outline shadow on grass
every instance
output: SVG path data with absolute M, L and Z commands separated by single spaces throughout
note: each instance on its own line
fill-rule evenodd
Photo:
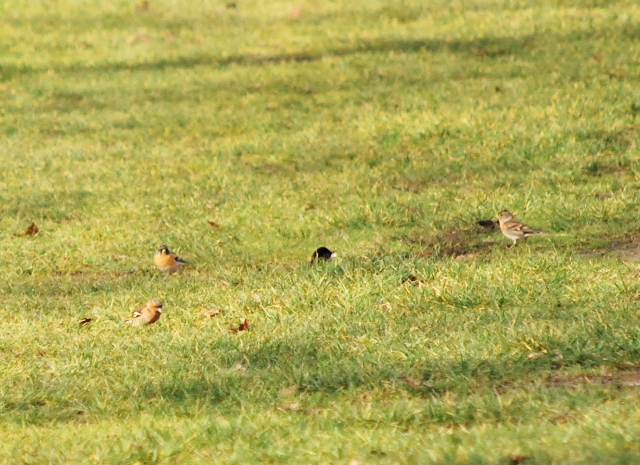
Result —
M 479 58 L 495 58 L 506 56 L 527 54 L 539 40 L 546 42 L 553 42 L 555 45 L 583 40 L 595 34 L 581 31 L 577 31 L 569 34 L 552 36 L 540 34 L 515 37 L 503 37 L 481 38 L 469 40 L 437 40 L 431 39 L 401 40 L 385 39 L 366 41 L 347 46 L 339 46 L 317 51 L 304 51 L 275 54 L 243 54 L 225 57 L 202 54 L 163 59 L 139 63 L 115 62 L 88 66 L 81 64 L 66 66 L 56 66 L 40 69 L 30 66 L 0 65 L 0 80 L 9 80 L 15 77 L 48 72 L 50 68 L 57 72 L 102 72 L 126 70 L 131 71 L 149 71 L 173 68 L 190 68 L 198 66 L 217 66 L 222 67 L 232 65 L 255 66 L 264 66 L 276 64 L 299 63 L 318 61 L 328 57 L 342 57 L 364 53 L 391 53 L 440 52 L 445 51 L 455 54 L 472 55 Z M 629 39 L 634 39 L 638 32 L 622 29 L 614 32 Z M 601 36 L 604 31 L 596 31 Z
M 373 357 L 350 357 L 307 341 L 274 341 L 252 350 L 246 350 L 222 340 L 214 343 L 225 349 L 230 367 L 233 360 L 243 360 L 244 368 L 221 370 L 216 374 L 198 376 L 199 369 L 188 373 L 179 364 L 159 378 L 140 378 L 134 399 L 126 384 L 114 378 L 109 389 L 110 403 L 130 412 L 151 404 L 165 412 L 169 409 L 186 414 L 204 403 L 221 412 L 232 413 L 246 405 L 261 409 L 272 409 L 282 402 L 278 392 L 295 384 L 304 399 L 329 399 L 336 395 L 343 399 L 345 392 L 353 392 L 353 401 L 345 401 L 349 407 L 358 402 L 363 391 L 377 392 L 391 400 L 380 412 L 403 424 L 416 426 L 428 424 L 469 425 L 487 421 L 515 421 L 523 415 L 531 415 L 540 396 L 545 396 L 545 390 L 552 391 L 551 398 L 579 396 L 585 407 L 601 400 L 598 393 L 611 389 L 636 389 L 640 386 L 639 351 L 630 346 L 615 364 L 609 356 L 621 349 L 617 343 L 600 354 L 580 353 L 561 341 L 554 341 L 567 355 L 560 360 L 550 352 L 537 358 L 507 355 L 493 359 L 469 358 L 458 360 L 430 360 L 418 367 L 391 360 L 381 361 Z M 55 387 L 43 382 L 32 385 L 29 393 L 17 393 L 6 397 L 0 404 L 0 413 L 8 420 L 33 424 L 76 421 L 85 411 L 99 415 L 119 414 L 104 409 L 100 394 L 83 388 L 81 379 L 66 380 L 67 389 L 60 389 L 65 380 L 61 378 Z M 524 406 L 517 402 L 502 405 L 497 396 L 511 396 L 524 399 L 528 405 Z M 412 408 L 403 410 L 402 399 L 408 398 L 422 402 L 419 412 Z M 590 369 L 598 368 L 598 374 L 577 375 L 575 367 Z M 593 395 L 586 395 L 584 389 L 593 389 Z M 558 417 L 557 422 L 565 422 L 570 418 Z M 449 401 L 453 398 L 459 399 L 453 407 Z M 352 419 L 359 414 L 351 412 Z
M 459 259 L 472 258 L 490 251 L 493 247 L 502 243 L 507 247 L 508 241 L 500 241 L 501 235 L 491 220 L 481 220 L 486 222 L 486 227 L 479 224 L 439 231 L 430 234 L 418 233 L 406 236 L 395 237 L 392 239 L 423 247 L 421 251 L 416 252 L 417 256 L 428 258 L 435 258 L 450 257 Z

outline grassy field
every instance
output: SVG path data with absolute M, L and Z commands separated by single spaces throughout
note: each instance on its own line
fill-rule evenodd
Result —
M 0 249 L 0 463 L 57 464 L 109 463 L 492 464 L 640 464 L 640 224 L 640 8 L 634 0 L 286 1 L 150 1 L 147 8 L 132 1 L 0 0 Z M 514 246 L 497 231 L 476 225 L 504 208 L 548 234 Z M 157 324 L 138 328 L 121 324 L 130 311 L 155 296 L 164 299 L 165 313 Z M 153 253 L 164 242 L 193 264 L 182 274 L 165 277 L 153 268 Z M 309 266 L 310 253 L 322 244 L 339 253 L 335 261 Z M 20 235 L 33 221 L 41 231 L 35 236 Z M 248 331 L 231 332 L 246 318 Z M 200 310 L 223 310 L 209 319 Z

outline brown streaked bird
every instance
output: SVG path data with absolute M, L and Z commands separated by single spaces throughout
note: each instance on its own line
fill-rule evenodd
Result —
M 132 312 L 132 318 L 124 321 L 127 323 L 131 323 L 135 325 L 145 325 L 155 323 L 161 317 L 163 304 L 160 299 L 155 298 L 150 300 L 136 310 Z
M 154 257 L 154 263 L 160 271 L 172 274 L 181 270 L 181 269 L 188 263 L 176 254 L 170 251 L 170 249 L 165 245 L 161 245 L 158 249 Z
M 513 240 L 513 244 L 509 247 L 515 246 L 518 239 L 526 238 L 530 236 L 544 234 L 540 231 L 538 231 L 523 223 L 519 220 L 507 210 L 502 210 L 498 216 L 500 228 L 503 235 L 509 239 Z

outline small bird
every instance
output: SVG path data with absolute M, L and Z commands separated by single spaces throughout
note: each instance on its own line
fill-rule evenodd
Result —
M 142 325 L 151 324 L 159 320 L 162 314 L 163 302 L 159 299 L 155 298 L 150 300 L 138 309 L 132 312 L 132 318 L 124 321 L 127 323 L 131 323 L 135 325 Z
M 310 263 L 313 263 L 317 261 L 324 260 L 329 260 L 337 256 L 336 253 L 332 252 L 332 251 L 325 247 L 319 247 L 313 254 Z
M 513 240 L 513 244 L 509 247 L 515 246 L 518 239 L 526 238 L 533 235 L 544 234 L 540 231 L 538 231 L 523 223 L 514 216 L 508 210 L 504 210 L 500 212 L 498 219 L 501 231 L 506 238 Z
M 187 262 L 173 252 L 165 245 L 161 245 L 158 249 L 154 257 L 154 262 L 156 266 L 160 271 L 172 274 L 181 270 L 187 263 Z

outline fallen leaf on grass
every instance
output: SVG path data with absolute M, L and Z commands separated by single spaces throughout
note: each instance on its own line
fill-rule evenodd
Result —
M 217 308 L 219 309 L 207 310 L 205 309 L 201 310 L 201 313 L 205 316 L 211 318 L 222 313 L 223 311 L 223 309 Z
M 142 0 L 139 6 L 136 6 L 135 10 L 138 12 L 144 12 L 149 11 L 149 2 L 146 0 Z
M 299 403 L 297 402 L 290 402 L 292 403 L 287 403 L 283 404 L 278 407 L 280 410 L 289 411 L 297 411 L 301 408 Z
M 207 220 L 207 222 L 211 227 L 218 228 L 220 227 L 220 224 L 212 220 Z
M 21 233 L 15 234 L 16 237 L 31 236 L 33 236 L 39 233 L 39 229 L 36 224 L 33 222 Z
M 571 419 L 572 417 L 570 414 L 566 413 L 564 414 L 558 415 L 552 418 L 551 419 L 552 422 L 556 424 L 561 424 L 565 423 Z
M 455 256 L 454 258 L 457 260 L 471 260 L 476 258 L 477 256 L 477 254 L 469 253 L 465 253 L 467 254 L 460 254 Z
M 84 318 L 79 321 L 79 325 L 83 325 L 87 324 L 93 320 L 90 318 Z
M 244 321 L 237 327 L 231 327 L 230 330 L 231 332 L 236 333 L 244 331 L 248 329 L 249 328 L 249 324 L 248 319 L 244 319 Z
M 530 459 L 531 457 L 523 455 L 515 455 L 510 457 L 510 464 L 513 465 L 518 465 L 523 463 Z
M 403 376 L 405 377 L 398 378 L 403 381 L 410 386 L 414 388 L 418 388 L 418 387 L 422 386 L 422 383 L 419 381 L 412 378 L 408 376 Z
M 416 276 L 412 274 L 402 280 L 402 284 L 404 284 L 408 283 L 412 285 L 418 286 L 425 283 L 424 282 L 424 281 L 420 279 Z
M 286 397 L 293 394 L 298 391 L 299 387 L 297 385 L 293 385 L 280 391 L 279 394 L 280 397 Z
M 313 408 L 305 409 L 304 412 L 305 413 L 309 415 L 314 415 L 321 414 L 324 410 L 323 408 L 315 407 L 317 408 Z
M 140 41 L 148 42 L 148 43 L 152 41 L 151 37 L 146 34 L 142 33 L 136 33 L 128 38 L 127 40 L 127 44 L 132 44 L 133 42 Z

